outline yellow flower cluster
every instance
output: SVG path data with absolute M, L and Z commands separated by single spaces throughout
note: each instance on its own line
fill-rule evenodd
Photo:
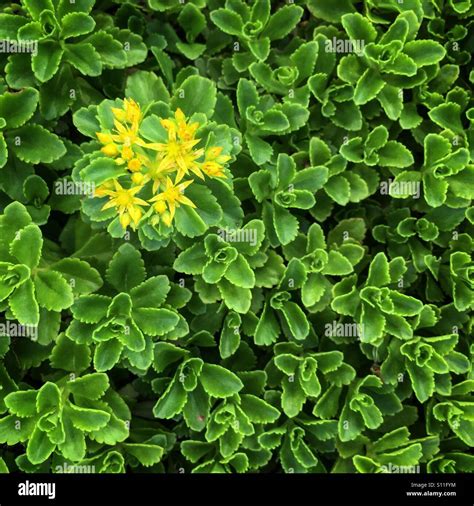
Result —
M 173 118 L 159 120 L 168 135 L 166 141 L 159 143 L 149 143 L 140 138 L 139 132 L 143 116 L 140 106 L 132 99 L 125 99 L 122 108 L 112 108 L 114 119 L 114 130 L 110 132 L 97 132 L 97 136 L 102 145 L 101 152 L 114 159 L 116 164 L 127 167 L 126 184 L 122 185 L 117 178 L 107 181 L 96 189 L 95 196 L 109 198 L 102 210 L 116 207 L 121 225 L 125 230 L 129 225 L 135 230 L 145 213 L 144 208 L 151 206 L 154 212 L 153 223 L 161 221 L 167 226 L 171 226 L 177 208 L 181 205 L 196 207 L 192 201 L 184 195 L 184 191 L 194 180 L 194 176 L 203 179 L 207 177 L 225 177 L 224 166 L 232 157 L 222 154 L 222 147 L 196 148 L 201 139 L 195 137 L 200 124 L 188 122 L 182 110 L 177 109 Z M 136 196 L 151 182 L 152 197 L 147 201 Z

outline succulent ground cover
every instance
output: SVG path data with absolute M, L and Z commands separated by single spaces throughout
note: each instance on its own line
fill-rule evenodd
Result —
M 473 280 L 474 113 L 472 68 L 474 7 L 471 0 L 147 0 L 25 0 L 2 3 L 0 10 L 0 472 L 297 473 L 474 472 Z

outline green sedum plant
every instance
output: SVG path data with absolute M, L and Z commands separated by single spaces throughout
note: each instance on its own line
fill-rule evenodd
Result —
M 474 472 L 473 333 L 474 135 L 472 1 L 301 0 L 283 3 L 266 0 L 150 0 L 143 2 L 80 0 L 21 0 L 0 6 L 0 473 L 58 473 L 62 472 L 121 473 L 447 473 Z

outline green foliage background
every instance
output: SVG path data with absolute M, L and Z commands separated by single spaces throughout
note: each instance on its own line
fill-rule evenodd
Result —
M 0 40 L 38 42 L 36 55 L 0 53 L 0 321 L 5 327 L 8 322 L 36 326 L 37 336 L 0 335 L 0 471 L 56 472 L 88 465 L 96 472 L 388 472 L 396 466 L 419 466 L 422 472 L 473 472 L 474 421 L 472 345 L 474 144 L 471 55 L 474 49 L 472 0 L 297 0 L 289 2 L 262 0 L 151 0 L 147 2 L 100 0 L 24 0 L 0 3 Z M 100 146 L 94 134 L 110 122 L 109 108 L 125 97 L 134 98 L 147 113 L 140 134 L 154 142 L 157 117 L 169 117 L 177 107 L 203 125 L 200 135 L 232 155 L 228 179 L 209 182 L 193 195 L 197 210 L 177 217 L 175 229 L 166 235 L 148 226 L 127 236 L 85 196 L 58 194 L 58 183 L 106 181 L 112 169 L 94 155 Z M 230 235 L 230 230 L 247 230 L 247 240 Z M 351 39 L 361 54 L 343 48 Z

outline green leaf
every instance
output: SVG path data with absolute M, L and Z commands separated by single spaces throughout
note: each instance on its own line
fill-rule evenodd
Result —
M 322 272 L 323 274 L 334 275 L 338 275 L 340 276 L 349 274 L 353 271 L 353 267 L 349 260 L 342 254 L 338 251 L 330 250 L 328 256 L 328 261 Z
M 111 339 L 111 340 L 100 342 L 96 347 L 94 355 L 94 366 L 96 370 L 100 372 L 105 371 L 112 369 L 119 360 L 123 349 L 123 345 L 120 341 L 115 339 Z
M 222 358 L 227 358 L 233 355 L 237 350 L 241 341 L 240 332 L 241 318 L 237 313 L 229 312 L 225 319 L 224 326 L 220 337 L 219 346 L 219 351 Z
M 368 68 L 364 73 L 357 83 L 354 93 L 354 101 L 356 105 L 361 105 L 365 104 L 376 97 L 384 87 L 385 83 L 374 69 Z
M 41 82 L 47 82 L 57 73 L 63 56 L 64 51 L 57 41 L 49 40 L 40 40 L 38 43 L 38 48 L 37 53 L 32 55 L 32 69 L 37 79 Z
M 281 311 L 289 328 L 291 333 L 295 339 L 299 340 L 303 340 L 307 336 L 309 332 L 309 324 L 305 315 L 301 308 L 295 303 L 290 301 L 286 301 L 282 306 Z
M 106 391 L 109 387 L 109 380 L 107 375 L 103 373 L 91 373 L 68 382 L 68 389 L 73 395 L 89 399 L 96 400 L 103 396 Z
M 291 214 L 288 210 L 282 207 L 275 203 L 273 207 L 273 224 L 278 238 L 283 245 L 290 243 L 296 237 L 298 230 L 299 226 L 297 218 Z
M 403 97 L 400 92 L 400 88 L 386 84 L 377 97 L 383 108 L 388 117 L 392 120 L 397 120 L 400 116 L 402 114 L 404 105 L 403 101 Z
M 73 115 L 73 122 L 75 127 L 83 134 L 92 138 L 96 139 L 96 132 L 100 131 L 101 127 L 97 117 L 97 106 L 89 106 L 88 108 L 84 107 L 76 111 Z
M 118 250 L 112 259 L 106 272 L 106 279 L 117 291 L 128 292 L 133 288 L 140 284 L 145 280 L 146 274 L 144 262 L 139 251 L 129 243 L 124 243 Z
M 13 392 L 7 395 L 4 400 L 6 406 L 11 413 L 19 417 L 26 418 L 34 416 L 36 413 L 36 403 L 37 391 L 33 390 L 27 390 L 23 391 Z
M 175 328 L 179 320 L 178 314 L 168 309 L 147 307 L 148 308 L 141 308 L 133 310 L 133 316 L 135 321 L 142 331 L 147 334 L 153 336 L 161 336 Z
M 147 444 L 124 444 L 123 447 L 127 453 L 131 455 L 139 461 L 142 466 L 149 467 L 160 462 L 164 454 L 165 450 L 161 447 L 157 445 Z
M 203 13 L 199 10 L 197 6 L 189 3 L 182 9 L 178 17 L 178 21 L 181 26 L 186 32 L 186 37 L 189 42 L 193 41 L 197 36 L 206 26 L 206 18 Z
M 247 110 L 250 106 L 257 106 L 259 99 L 257 88 L 253 82 L 245 78 L 241 78 L 238 83 L 237 88 L 237 101 L 238 107 L 240 114 L 244 117 Z
M 330 178 L 324 186 L 324 190 L 334 201 L 340 205 L 345 205 L 349 202 L 350 196 L 350 185 L 347 179 L 342 176 L 337 175 Z
M 106 426 L 112 416 L 107 412 L 95 409 L 85 408 L 79 407 L 69 403 L 63 407 L 66 416 L 70 418 L 74 426 L 82 431 L 89 432 L 97 430 Z
M 119 168 L 112 158 L 100 157 L 91 161 L 84 169 L 80 170 L 81 178 L 87 182 L 98 185 L 110 179 L 118 177 L 124 173 L 123 169 Z M 99 131 L 100 127 L 98 127 Z
M 239 253 L 236 259 L 232 262 L 230 264 L 224 274 L 225 278 L 237 286 L 244 288 L 253 288 L 255 284 L 255 277 L 254 273 L 243 255 Z
M 175 226 L 177 231 L 187 237 L 196 237 L 203 234 L 208 228 L 205 222 L 195 210 L 189 206 L 181 206 L 176 209 L 175 220 Z
M 170 289 L 170 284 L 167 276 L 163 275 L 155 276 L 148 279 L 139 285 L 131 289 L 130 292 L 134 308 L 145 307 L 149 307 L 156 308 L 162 305 L 165 301 Z
M 39 98 L 39 94 L 37 90 L 33 88 L 26 88 L 14 93 L 7 92 L 0 95 L 0 117 L 5 119 L 6 123 L 6 128 L 18 128 L 28 121 L 33 115 L 37 107 Z
M 94 295 L 82 296 L 75 300 L 75 301 L 71 309 L 75 319 L 88 323 L 97 323 L 106 316 L 108 308 L 112 299 L 108 297 L 96 294 L 92 294 Z
M 152 72 L 141 71 L 137 71 L 127 79 L 125 94 L 127 97 L 132 98 L 140 104 L 141 106 L 146 107 L 155 101 L 161 101 L 168 103 L 170 99 L 170 95 L 161 78 Z
M 15 290 L 13 294 L 10 296 L 9 303 L 12 313 L 19 322 L 24 325 L 38 325 L 40 315 L 39 310 L 38 303 L 35 296 L 35 287 L 32 281 L 29 279 Z
M 30 224 L 18 232 L 18 236 L 14 239 L 10 245 L 10 253 L 21 263 L 27 266 L 31 269 L 34 269 L 38 264 L 40 260 L 43 244 L 43 240 L 41 231 L 38 226 L 34 224 Z
M 94 30 L 95 24 L 94 19 L 90 16 L 84 13 L 78 12 L 66 14 L 61 21 L 62 26 L 61 35 L 61 39 L 66 39 L 72 37 L 77 37 L 89 33 Z
M 53 311 L 60 311 L 69 308 L 73 303 L 73 293 L 71 287 L 64 278 L 58 272 L 39 270 L 34 279 L 34 283 L 36 295 L 39 305 Z
M 276 317 L 273 310 L 269 304 L 266 304 L 261 315 L 255 331 L 254 339 L 256 344 L 261 346 L 264 345 L 271 345 L 277 338 L 280 333 L 280 326 Z
M 336 4 L 328 0 L 309 0 L 307 6 L 312 15 L 325 21 L 333 23 L 339 23 L 344 15 L 355 11 L 352 0 L 340 0 Z
M 39 20 L 43 11 L 48 10 L 54 11 L 54 7 L 52 1 L 53 0 L 37 0 L 39 1 L 31 0 L 24 0 L 22 2 L 31 16 L 35 20 Z
M 86 43 L 78 43 L 74 44 L 65 44 L 65 51 L 64 55 L 68 62 L 72 64 L 81 73 L 87 76 L 97 76 L 101 74 L 102 70 L 102 64 L 100 56 L 92 44 Z
M 386 256 L 383 252 L 379 252 L 373 259 L 370 265 L 366 285 L 369 286 L 383 286 L 389 284 L 391 280 L 388 261 Z
M 17 33 L 20 28 L 27 23 L 27 18 L 22 16 L 9 14 L 5 13 L 0 13 L 0 38 L 4 40 L 9 40 L 7 39 L 16 40 L 17 38 Z
M 66 149 L 63 143 L 58 136 L 39 125 L 30 125 L 23 126 L 8 135 L 8 141 L 10 148 L 21 161 L 34 164 L 43 163 L 50 163 L 66 154 Z
M 341 16 L 341 22 L 346 32 L 349 36 L 351 40 L 364 40 L 366 44 L 374 42 L 377 36 L 377 31 L 368 19 L 359 13 L 351 13 Z
M 89 367 L 91 359 L 89 346 L 82 344 L 78 344 L 67 337 L 62 333 L 58 338 L 52 351 L 50 359 L 52 367 L 72 372 L 81 372 Z
M 393 303 L 393 309 L 394 313 L 404 316 L 414 316 L 420 313 L 423 307 L 423 303 L 415 298 L 395 291 L 391 291 L 390 298 Z
M 208 394 L 214 397 L 221 398 L 229 397 L 240 391 L 243 387 L 243 383 L 241 381 L 235 374 L 221 366 L 213 364 L 203 364 L 201 373 L 199 379 L 203 387 Z
M 225 279 L 223 279 L 218 283 L 218 288 L 224 301 L 229 308 L 234 310 L 239 313 L 247 313 L 250 307 L 251 301 L 251 290 L 246 288 L 242 288 L 234 285 Z
M 290 33 L 295 27 L 301 18 L 304 12 L 300 6 L 294 5 L 285 5 L 279 8 L 270 18 L 270 19 L 262 33 L 261 36 L 265 37 L 266 36 L 270 38 L 270 40 L 277 40 L 281 39 Z
M 247 134 L 245 138 L 248 148 L 252 158 L 257 165 L 262 165 L 270 160 L 273 153 L 273 150 L 270 144 L 258 137 L 253 135 Z
M 378 309 L 374 308 L 367 304 L 363 304 L 362 308 L 361 317 L 362 333 L 360 337 L 361 341 L 369 343 L 376 341 L 382 336 L 385 326 L 385 319 Z
M 127 66 L 127 53 L 123 48 L 122 44 L 111 35 L 111 34 L 104 31 L 96 31 L 87 38 L 87 42 L 91 44 L 100 55 L 103 65 L 109 67 L 123 68 Z
M 58 8 L 57 10 L 58 14 L 61 18 L 69 13 L 74 12 L 80 12 L 89 13 L 92 9 L 96 0 L 76 0 L 72 3 L 68 0 L 59 0 L 58 4 Z
M 434 381 L 433 372 L 425 367 L 419 367 L 412 362 L 406 362 L 406 368 L 409 374 L 415 394 L 419 402 L 423 403 L 433 396 L 434 389 Z
M 209 79 L 195 75 L 187 78 L 181 85 L 172 98 L 170 104 L 175 111 L 179 107 L 187 116 L 191 116 L 196 113 L 203 113 L 209 118 L 213 115 L 217 97 L 216 86 L 214 82 Z
M 289 378 L 284 378 L 282 384 L 283 391 L 281 399 L 283 412 L 289 417 L 292 418 L 298 415 L 301 411 L 306 400 L 306 394 L 295 377 L 291 377 Z
M 98 271 L 90 266 L 87 262 L 73 258 L 65 258 L 56 263 L 51 266 L 51 269 L 61 274 L 67 281 L 75 293 L 82 294 L 87 294 L 98 290 L 103 284 L 102 279 Z
M 54 383 L 48 381 L 41 387 L 38 393 L 36 404 L 36 409 L 39 414 L 46 414 L 55 412 L 58 408 L 60 404 L 61 400 L 61 392 L 58 386 Z
M 268 403 L 253 395 L 247 394 L 241 396 L 241 407 L 246 414 L 253 423 L 273 423 L 279 418 L 280 412 Z
M 47 433 L 42 431 L 37 425 L 34 429 L 30 439 L 29 439 L 26 452 L 28 459 L 32 464 L 40 464 L 48 459 L 54 450 L 56 446 L 50 440 Z
M 168 386 L 168 387 L 156 404 L 153 409 L 153 415 L 158 418 L 168 419 L 172 418 L 178 413 L 182 411 L 187 399 L 187 393 L 180 382 L 175 379 Z
M 379 163 L 381 166 L 396 167 L 403 168 L 411 165 L 415 162 L 413 156 L 409 150 L 402 144 L 396 141 L 389 141 L 378 151 L 379 159 Z
M 409 42 L 405 45 L 403 50 L 416 64 L 419 67 L 436 64 L 443 59 L 446 54 L 446 52 L 442 45 L 433 40 L 417 40 Z
M 64 457 L 73 461 L 81 461 L 84 457 L 86 453 L 86 445 L 84 433 L 73 425 L 72 421 L 67 414 L 63 413 L 62 419 L 65 437 L 64 442 L 58 445 L 58 447 Z
M 176 271 L 188 274 L 200 274 L 208 260 L 202 243 L 197 242 L 192 246 L 184 251 L 182 251 L 176 259 L 173 266 Z
M 183 414 L 187 425 L 194 431 L 200 431 L 204 429 L 208 422 L 210 407 L 210 398 L 199 383 L 194 390 L 188 393 L 187 401 L 183 410 Z
M 8 158 L 8 150 L 7 146 L 3 133 L 0 132 L 0 169 L 4 167 L 6 165 Z
M 242 18 L 238 14 L 231 10 L 222 8 L 212 11 L 210 15 L 212 22 L 221 30 L 225 33 L 238 36 L 241 35 L 243 24 Z
M 463 126 L 460 118 L 461 108 L 459 104 L 452 102 L 448 102 L 439 105 L 431 109 L 428 113 L 431 120 L 441 127 L 451 130 L 455 133 L 462 135 L 464 134 Z

